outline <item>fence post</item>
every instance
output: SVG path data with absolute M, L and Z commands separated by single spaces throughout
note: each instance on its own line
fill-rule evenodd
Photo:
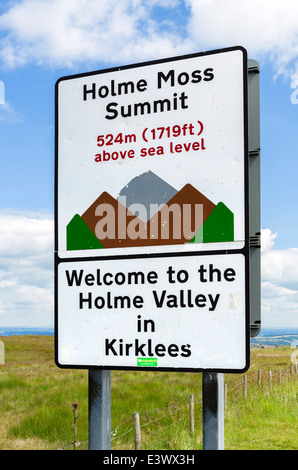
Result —
M 141 450 L 141 433 L 140 424 L 139 413 L 135 412 L 133 413 L 134 429 L 134 440 L 135 450 Z
M 259 370 L 258 373 L 258 387 L 260 390 L 261 386 L 261 370 Z
M 271 391 L 272 387 L 272 371 L 270 370 L 268 372 L 269 384 L 269 388 Z
M 193 435 L 194 433 L 194 395 L 190 395 L 189 398 L 189 404 L 190 422 L 190 434 Z
M 3 365 L 5 364 L 5 349 L 4 342 L 2 341 L 0 341 L 0 364 Z
M 228 384 L 224 383 L 224 408 L 226 411 L 227 407 L 227 385 Z
M 243 377 L 243 396 L 245 400 L 247 396 L 247 377 L 245 374 Z

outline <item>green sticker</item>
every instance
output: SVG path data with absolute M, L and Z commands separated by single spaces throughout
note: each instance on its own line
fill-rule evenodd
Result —
M 137 358 L 137 366 L 153 367 L 157 367 L 157 358 L 145 358 L 141 357 L 143 358 Z

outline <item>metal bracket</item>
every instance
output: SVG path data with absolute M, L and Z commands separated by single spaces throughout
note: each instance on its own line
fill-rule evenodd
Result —
M 260 75 L 259 64 L 254 60 L 248 60 L 248 107 L 249 147 L 249 203 L 250 207 L 249 211 L 250 235 L 249 239 L 250 253 L 250 333 L 251 337 L 257 336 L 260 332 L 261 328 L 261 291 L 260 287 L 261 281 L 261 254 L 260 249 L 261 245 L 260 208 Z
M 249 246 L 252 247 L 257 248 L 261 248 L 261 233 L 259 232 L 252 236 L 250 236 L 249 242 Z

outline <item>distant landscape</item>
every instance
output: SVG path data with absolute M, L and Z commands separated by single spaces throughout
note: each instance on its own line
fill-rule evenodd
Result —
M 255 347 L 264 346 L 276 346 L 278 347 L 283 346 L 287 346 L 298 347 L 298 328 L 280 328 L 276 327 L 268 328 L 268 327 L 261 330 L 260 334 L 256 337 L 251 339 L 251 346 Z M 54 336 L 54 328 L 52 327 L 45 328 L 39 327 L 33 327 L 29 328 L 25 327 L 0 327 L 0 336 L 27 335 L 47 335 Z
M 287 346 L 298 347 L 298 328 L 280 328 L 274 327 L 276 328 L 265 328 L 261 330 L 260 334 L 256 337 L 251 339 L 251 346 L 258 346 L 262 345 L 267 346 Z

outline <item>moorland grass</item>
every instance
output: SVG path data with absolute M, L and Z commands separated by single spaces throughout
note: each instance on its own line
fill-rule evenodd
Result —
M 79 449 L 87 449 L 88 433 L 88 371 L 60 369 L 54 364 L 54 339 L 50 336 L 12 336 L 0 338 L 5 344 L 5 364 L 0 365 L 0 450 L 13 450 L 72 449 L 73 435 L 73 421 L 72 404 L 78 402 L 77 441 L 81 442 Z M 174 372 L 152 372 L 143 371 L 112 371 L 112 449 L 133 449 L 133 425 L 132 414 L 136 411 L 140 413 L 143 449 L 202 449 L 202 431 L 201 374 Z M 297 449 L 298 439 L 297 418 L 298 414 L 297 393 L 297 376 L 288 378 L 278 385 L 274 383 L 271 390 L 264 379 L 260 390 L 255 377 L 258 370 L 266 371 L 290 368 L 290 348 L 252 349 L 252 359 L 248 377 L 254 383 L 249 386 L 247 398 L 243 399 L 241 392 L 241 375 L 225 374 L 225 382 L 228 388 L 228 400 L 225 415 L 225 449 L 274 450 Z M 188 400 L 190 393 L 195 395 L 195 433 L 191 436 L 189 430 Z

